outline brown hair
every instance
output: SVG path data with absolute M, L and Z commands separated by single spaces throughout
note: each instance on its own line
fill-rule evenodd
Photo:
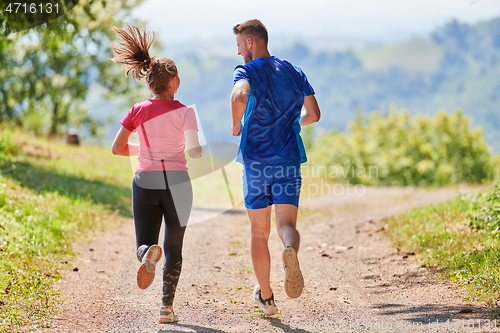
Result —
M 238 24 L 232 28 L 235 35 L 244 33 L 254 37 L 260 38 L 262 40 L 267 44 L 268 42 L 268 34 L 267 29 L 261 21 L 257 19 L 249 20 L 241 24 Z
M 139 81 L 141 78 L 146 77 L 146 81 L 151 92 L 156 95 L 164 92 L 167 88 L 169 82 L 172 77 L 178 76 L 177 68 L 173 60 L 166 58 L 157 58 L 149 56 L 149 50 L 154 40 L 154 33 L 144 30 L 140 31 L 137 27 L 131 25 L 127 25 L 128 31 L 113 27 L 113 29 L 123 41 L 116 41 L 109 45 L 116 52 L 111 61 L 123 64 L 126 77 L 130 72 L 134 80 Z

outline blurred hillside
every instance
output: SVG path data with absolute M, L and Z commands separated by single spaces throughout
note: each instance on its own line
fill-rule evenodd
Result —
M 472 118 L 472 126 L 482 126 L 487 143 L 496 151 L 500 151 L 500 96 L 500 18 L 474 25 L 463 24 L 455 20 L 437 29 L 428 37 L 390 44 L 372 45 L 358 41 L 321 38 L 306 40 L 270 40 L 271 53 L 290 61 L 303 69 L 314 88 L 323 113 L 319 127 L 344 129 L 348 122 L 354 119 L 357 110 L 367 113 L 388 110 L 392 104 L 407 109 L 413 114 L 433 114 L 440 109 L 451 111 L 460 108 Z M 166 46 L 164 54 L 177 61 L 182 82 L 177 98 L 184 103 L 196 105 L 208 141 L 238 141 L 229 134 L 229 104 L 228 99 L 232 86 L 232 69 L 242 61 L 237 55 L 234 41 L 203 42 L 199 41 L 174 46 Z M 112 133 L 117 128 L 118 115 Z

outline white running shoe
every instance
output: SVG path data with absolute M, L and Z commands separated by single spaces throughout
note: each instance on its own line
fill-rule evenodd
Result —
M 274 299 L 274 295 L 271 296 L 271 298 L 264 300 L 262 299 L 261 294 L 260 285 L 257 285 L 254 290 L 254 301 L 262 310 L 266 316 L 270 316 L 274 315 L 278 313 L 278 309 L 275 304 Z
M 155 274 L 155 266 L 159 261 L 162 255 L 162 250 L 159 245 L 153 244 L 155 245 L 150 246 L 143 258 L 141 265 L 138 270 L 137 275 L 137 284 L 139 288 L 144 289 L 148 288 L 154 280 Z
M 173 309 L 168 307 L 163 307 L 163 305 L 160 309 L 160 314 L 159 323 L 173 323 L 179 321 L 178 317 L 174 314 Z
M 304 282 L 302 274 L 300 269 L 296 251 L 292 247 L 288 246 L 284 250 L 282 255 L 285 272 L 285 280 L 284 285 L 286 293 L 290 298 L 296 298 L 300 296 L 303 290 Z

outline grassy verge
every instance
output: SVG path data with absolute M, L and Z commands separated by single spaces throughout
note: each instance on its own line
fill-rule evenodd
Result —
M 416 253 L 418 261 L 424 266 L 435 268 L 440 275 L 466 288 L 469 292 L 470 298 L 488 304 L 498 314 L 498 301 L 500 293 L 500 189 L 496 186 L 487 193 L 471 196 L 461 196 L 448 203 L 413 210 L 403 216 L 390 218 L 386 222 L 386 233 L 393 241 L 396 246 L 404 251 L 411 251 Z
M 116 225 L 118 218 L 113 212 L 106 208 L 98 206 L 86 200 L 74 200 L 58 194 L 49 192 L 41 194 L 20 187 L 18 183 L 0 175 L 0 251 L 2 258 L 0 268 L 0 331 L 16 331 L 26 324 L 32 324 L 51 314 L 51 308 L 54 302 L 55 291 L 50 286 L 60 278 L 60 271 L 69 267 L 72 255 L 71 250 L 72 243 L 89 229 L 100 230 L 105 226 Z
M 71 267 L 71 245 L 79 238 L 85 237 L 91 231 L 96 231 L 119 225 L 123 220 L 123 215 L 130 216 L 130 181 L 130 168 L 118 158 L 113 159 L 108 149 L 88 147 L 84 148 L 70 147 L 63 144 L 35 138 L 27 134 L 1 130 L 0 135 L 0 332 L 11 332 L 26 331 L 27 327 L 39 328 L 44 318 L 53 314 L 57 300 L 53 285 L 61 276 L 60 272 Z
M 15 132 L 15 143 L 21 151 L 14 155 L 0 160 L 2 175 L 18 182 L 22 187 L 38 193 L 54 192 L 73 200 L 83 200 L 105 206 L 110 209 L 119 211 L 126 216 L 131 216 L 130 201 L 130 194 L 131 178 L 133 173 L 128 158 L 113 156 L 108 148 L 100 147 L 79 147 L 69 146 L 61 142 L 38 138 L 22 132 Z

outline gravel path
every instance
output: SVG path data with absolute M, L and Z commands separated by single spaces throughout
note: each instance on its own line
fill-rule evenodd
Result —
M 77 250 L 80 255 L 74 264 L 78 271 L 67 271 L 58 286 L 65 298 L 59 317 L 51 319 L 45 332 L 274 332 L 496 332 L 500 329 L 489 329 L 487 309 L 477 304 L 463 301 L 465 293 L 436 278 L 427 269 L 419 267 L 412 259 L 411 254 L 399 253 L 380 233 L 385 218 L 403 213 L 409 209 L 452 199 L 458 193 L 455 188 L 428 190 L 417 188 L 366 188 L 362 195 L 331 195 L 302 200 L 298 227 L 302 237 L 299 257 L 306 285 L 303 295 L 297 299 L 289 299 L 284 292 L 283 283 L 284 275 L 280 258 L 282 247 L 274 228 L 270 240 L 272 260 L 271 278 L 277 305 L 282 314 L 279 318 L 265 319 L 257 312 L 252 300 L 252 290 L 256 281 L 253 273 L 249 251 L 249 222 L 242 207 L 188 227 L 185 240 L 183 269 L 174 306 L 180 322 L 176 324 L 158 324 L 157 319 L 160 302 L 161 277 L 159 273 L 150 289 L 141 290 L 136 287 L 135 274 L 138 267 L 132 221 L 128 221 L 121 229 L 97 234 L 93 244 L 80 244 Z

